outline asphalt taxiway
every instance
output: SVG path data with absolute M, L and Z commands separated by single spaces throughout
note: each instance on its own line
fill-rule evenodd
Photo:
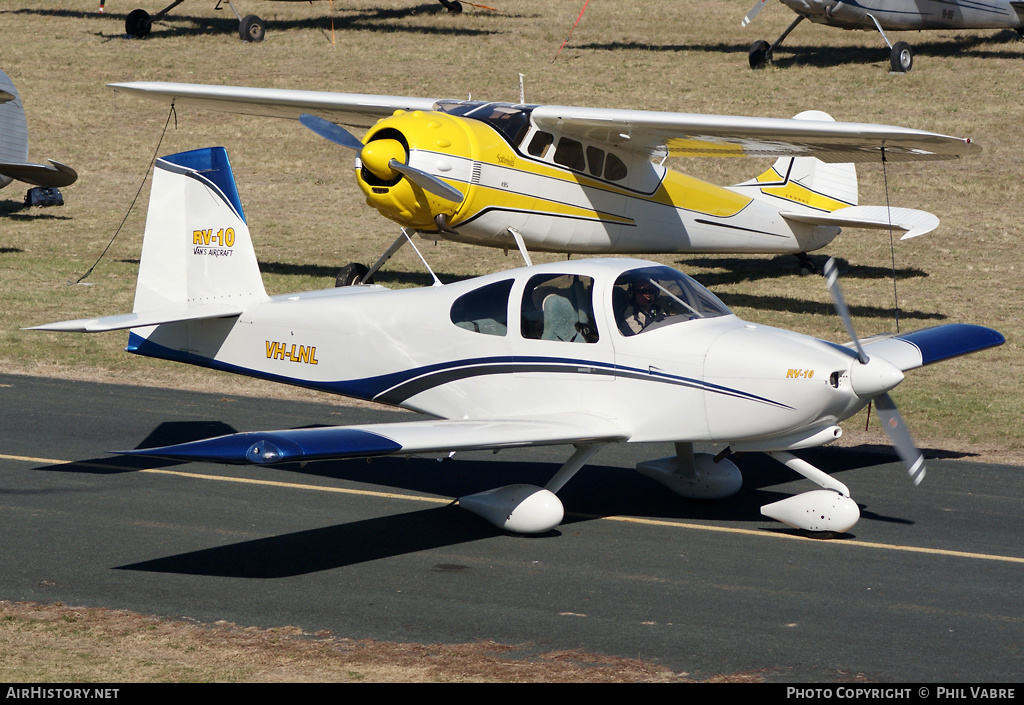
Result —
M 385 459 L 257 468 L 164 462 L 111 455 L 108 451 L 177 442 L 236 431 L 393 420 L 409 414 L 338 406 L 0 374 L 0 532 L 3 548 L 0 599 L 58 601 L 71 605 L 123 608 L 151 614 L 268 627 L 290 625 L 343 637 L 431 643 L 488 640 L 546 650 L 577 649 L 660 662 L 695 678 L 749 671 L 769 681 L 1017 682 L 1024 670 L 1024 469 L 966 461 L 931 449 L 926 480 L 916 489 L 887 449 L 819 449 L 802 455 L 842 479 L 861 506 L 862 519 L 848 535 L 827 540 L 807 537 L 760 515 L 759 506 L 814 487 L 763 455 L 742 456 L 744 487 L 736 497 L 720 502 L 686 501 L 632 470 L 636 462 L 670 454 L 671 447 L 618 445 L 605 448 L 560 492 L 568 515 L 558 530 L 537 538 L 508 535 L 450 503 L 455 497 L 514 482 L 545 483 L 570 452 L 560 447 L 457 455 L 453 460 Z

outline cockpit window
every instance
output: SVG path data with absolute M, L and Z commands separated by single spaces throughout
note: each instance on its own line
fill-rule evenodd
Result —
M 597 177 L 601 177 L 605 158 L 604 151 L 596 147 L 588 146 L 586 149 L 587 160 L 590 174 Z
M 530 126 L 530 114 L 537 105 L 514 105 L 506 103 L 494 103 L 479 101 L 439 101 L 436 105 L 437 109 L 450 114 L 473 118 L 486 122 L 503 134 L 513 146 L 517 146 L 525 136 Z
M 627 168 L 624 162 L 613 153 L 608 153 L 605 165 L 604 174 L 604 178 L 609 181 L 617 181 L 625 178 L 627 174 Z
M 570 138 L 562 137 L 559 141 L 553 159 L 555 163 L 576 171 L 584 171 L 586 167 L 584 155 L 584 150 L 583 145 L 579 142 Z
M 521 309 L 521 330 L 524 338 L 582 343 L 596 343 L 599 337 L 592 306 L 593 279 L 585 276 L 552 274 L 534 276 L 529 281 L 524 292 Z
M 630 336 L 676 323 L 701 318 L 709 318 L 731 314 L 728 308 L 713 294 L 688 276 L 669 267 L 653 266 L 629 271 L 619 277 L 613 290 L 613 308 L 618 328 L 623 335 Z
M 507 316 L 509 297 L 514 280 L 507 280 L 481 287 L 456 299 L 450 313 L 450 318 L 455 325 L 461 328 L 486 335 L 505 336 L 507 331 Z
M 529 142 L 528 151 L 530 155 L 543 158 L 549 148 L 553 142 L 553 134 L 541 131 L 537 131 Z

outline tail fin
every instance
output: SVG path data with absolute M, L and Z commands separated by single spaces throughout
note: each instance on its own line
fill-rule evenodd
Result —
M 825 163 L 814 157 L 779 158 L 771 168 L 754 179 L 731 187 L 735 191 L 759 200 L 768 200 L 780 207 L 802 207 L 822 212 L 829 212 L 858 204 L 858 190 L 856 170 L 853 163 Z M 806 111 L 796 115 L 794 119 L 832 121 L 831 116 L 819 111 Z
M 183 305 L 192 306 L 210 303 L 232 304 L 254 297 L 267 298 L 226 151 L 219 147 L 191 151 L 162 158 L 156 161 L 133 312 L 141 313 Z
M 251 301 L 261 301 L 267 298 L 226 152 L 222 147 L 190 151 L 158 159 L 155 167 L 133 310 L 131 314 L 60 322 L 34 327 L 39 330 L 92 332 L 152 326 L 166 323 L 238 316 Z

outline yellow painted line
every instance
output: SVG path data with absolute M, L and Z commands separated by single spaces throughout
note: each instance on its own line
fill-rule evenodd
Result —
M 569 515 L 589 519 L 742 535 L 806 541 L 833 546 L 867 548 L 933 555 L 1024 564 L 1024 558 L 1008 556 L 851 540 L 838 540 L 830 541 L 792 534 L 690 523 L 681 521 L 650 519 L 632 517 L 595 515 L 569 512 Z M 297 483 L 219 476 L 162 469 L 151 468 L 135 470 L 137 472 L 172 475 L 194 479 L 233 482 L 255 485 L 326 492 L 443 504 L 451 504 L 454 500 L 404 494 L 344 488 L 326 487 Z M 0 454 L 0 459 L 55 465 L 79 465 L 109 469 L 124 470 L 124 467 L 64 460 Z
M 161 469 L 145 469 L 138 472 L 172 475 L 196 479 L 221 481 L 304 490 L 308 490 L 395 499 L 399 499 L 440 504 L 451 504 L 453 500 L 449 499 L 419 496 L 404 494 L 333 487 L 327 487 L 296 483 L 208 475 Z
M 298 483 L 218 476 L 155 468 L 129 469 L 134 472 L 171 475 L 195 479 L 220 481 L 303 490 L 309 490 L 385 498 L 410 500 L 441 504 L 450 504 L 454 500 L 441 498 L 423 497 L 412 495 L 343 488 L 317 486 Z M 79 465 L 88 467 L 124 471 L 126 467 L 96 463 L 0 454 L 0 459 L 30 462 L 51 465 Z

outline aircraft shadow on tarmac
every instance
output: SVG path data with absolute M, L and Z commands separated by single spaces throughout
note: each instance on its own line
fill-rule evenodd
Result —
M 334 569 L 411 553 L 509 535 L 461 509 L 450 505 L 284 534 L 153 559 L 116 567 L 123 570 L 229 577 L 273 579 Z M 566 508 L 566 519 L 559 528 L 541 536 L 521 536 L 522 541 L 556 537 L 574 524 L 611 516 L 626 516 L 664 520 L 750 523 L 771 532 L 805 534 L 767 519 L 760 514 L 760 506 L 790 495 L 770 488 L 801 479 L 769 458 L 755 454 L 741 457 L 738 462 L 744 473 L 744 488 L 735 496 L 723 501 L 693 501 L 679 497 L 628 467 L 588 465 L 559 493 Z M 544 462 L 459 459 L 441 462 L 425 459 L 377 458 L 371 464 L 364 461 L 334 461 L 277 467 L 281 472 L 333 478 L 426 493 L 454 498 L 516 481 L 544 485 L 558 468 L 558 462 Z M 879 465 L 899 464 L 890 448 L 868 446 L 864 449 L 816 449 L 802 454 L 811 462 L 837 473 Z M 862 518 L 888 522 L 913 523 L 909 519 L 875 514 L 862 505 Z M 893 471 L 893 482 L 903 481 L 901 470 Z M 927 451 L 927 457 L 942 456 L 942 451 Z

